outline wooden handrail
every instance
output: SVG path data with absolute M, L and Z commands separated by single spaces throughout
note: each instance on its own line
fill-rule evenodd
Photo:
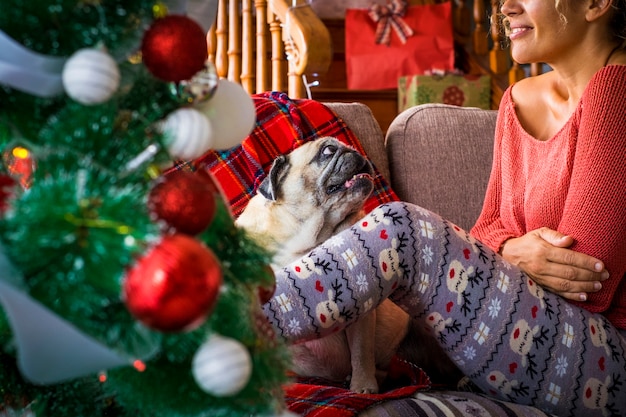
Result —
M 292 98 L 306 97 L 307 87 L 304 83 L 303 76 L 326 72 L 331 64 L 332 54 L 330 34 L 326 27 L 310 7 L 309 3 L 303 0 L 288 1 L 284 0 L 219 0 L 216 21 L 207 36 L 209 58 L 215 65 L 218 77 L 228 79 L 241 85 L 250 94 L 272 90 L 285 92 Z
M 333 68 L 342 68 L 333 62 L 332 39 L 328 28 L 311 7 L 308 0 L 218 0 L 218 17 L 208 36 L 209 58 L 215 64 L 218 76 L 240 84 L 250 94 L 268 91 L 283 91 L 293 98 L 307 97 L 308 89 L 302 76 L 313 78 L 318 74 L 323 78 L 333 63 Z M 497 18 L 493 25 L 489 16 L 498 14 L 499 0 L 410 0 L 411 4 L 428 4 L 452 1 L 455 39 L 460 53 L 457 65 L 473 74 L 489 74 L 492 78 L 492 107 L 497 108 L 503 91 L 510 84 L 526 76 L 539 74 L 543 68 L 540 64 L 524 68 L 512 60 Z

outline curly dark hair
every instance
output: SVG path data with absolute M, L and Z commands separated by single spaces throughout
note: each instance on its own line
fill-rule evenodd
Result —
M 613 10 L 613 14 L 610 20 L 610 28 L 614 37 L 620 41 L 620 48 L 626 48 L 626 0 L 613 0 L 612 6 Z

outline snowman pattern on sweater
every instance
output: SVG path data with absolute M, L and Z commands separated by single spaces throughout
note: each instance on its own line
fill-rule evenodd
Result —
M 626 411 L 623 382 L 626 377 L 626 343 L 617 330 L 599 315 L 589 313 L 544 290 L 520 271 L 458 227 L 417 206 L 395 202 L 377 207 L 349 229 L 332 238 L 277 274 L 277 289 L 274 297 L 265 307 L 266 313 L 281 335 L 291 341 L 320 337 L 339 330 L 388 297 L 414 317 L 426 323 L 443 348 L 465 374 L 487 394 L 513 402 L 538 406 L 547 412 L 565 416 L 585 415 L 584 408 L 609 417 Z

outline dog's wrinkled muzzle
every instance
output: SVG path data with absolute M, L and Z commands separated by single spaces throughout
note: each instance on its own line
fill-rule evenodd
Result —
M 373 169 L 370 163 L 361 155 L 355 151 L 350 149 L 344 149 L 335 156 L 323 172 L 321 178 L 322 182 L 325 183 L 326 194 L 333 194 L 363 184 L 364 182 L 369 183 L 373 181 Z

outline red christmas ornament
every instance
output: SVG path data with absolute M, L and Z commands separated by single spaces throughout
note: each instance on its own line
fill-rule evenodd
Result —
M 137 262 L 127 273 L 123 283 L 123 298 L 129 311 L 140 321 L 149 327 L 165 332 L 188 331 L 198 327 L 206 318 L 214 306 L 222 280 L 222 272 L 218 261 L 212 251 L 198 241 L 186 235 L 172 235 L 163 237 L 162 241 L 141 258 Z
M 144 34 L 141 47 L 143 63 L 154 76 L 165 81 L 176 82 L 190 79 L 203 68 L 208 57 L 206 35 L 200 25 L 188 17 L 180 15 L 170 15 L 156 20 Z
M 196 235 L 206 229 L 213 219 L 216 211 L 216 187 L 203 176 L 191 171 L 174 171 L 160 178 L 151 191 L 148 198 L 148 208 L 156 218 L 163 221 L 167 226 L 177 232 L 192 235 Z

